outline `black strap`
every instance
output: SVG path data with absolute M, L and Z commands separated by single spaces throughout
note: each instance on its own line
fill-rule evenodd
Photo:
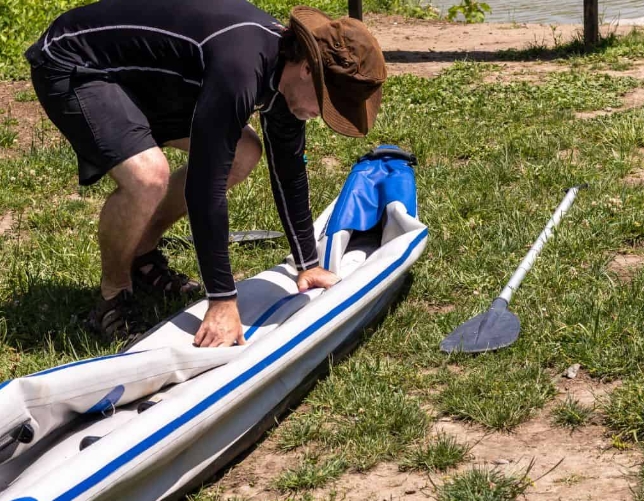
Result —
M 386 157 L 391 157 L 403 159 L 411 165 L 417 165 L 417 158 L 411 153 L 403 150 L 392 148 L 375 148 L 370 151 L 357 161 L 368 160 L 373 160 L 380 159 Z

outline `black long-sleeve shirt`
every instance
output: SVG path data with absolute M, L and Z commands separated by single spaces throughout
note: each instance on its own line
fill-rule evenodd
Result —
M 272 188 L 277 208 L 299 271 L 318 265 L 309 203 L 308 183 L 304 160 L 305 124 L 290 112 L 283 97 L 277 90 L 281 73 L 279 57 L 279 41 L 283 27 L 271 16 L 243 0 L 103 0 L 97 3 L 71 10 L 55 20 L 43 38 L 43 49 L 49 58 L 60 62 L 109 72 L 111 78 L 126 88 L 145 108 L 163 116 L 163 121 L 190 130 L 190 149 L 185 194 L 199 265 L 208 297 L 212 299 L 231 297 L 236 294 L 228 256 L 228 216 L 226 185 L 241 131 L 254 111 L 260 112 Z

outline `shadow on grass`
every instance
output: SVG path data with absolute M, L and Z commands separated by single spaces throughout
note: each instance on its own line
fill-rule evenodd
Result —
M 75 346 L 82 340 L 86 340 L 88 336 L 82 325 L 84 318 L 91 308 L 98 293 L 98 288 L 85 288 L 74 285 L 61 284 L 52 281 L 34 283 L 10 296 L 7 302 L 0 304 L 0 317 L 5 317 L 7 330 L 4 342 L 11 347 L 21 350 L 41 347 L 50 341 L 56 349 L 65 349 L 70 341 Z
M 550 61 L 560 59 L 566 59 L 594 54 L 602 54 L 608 49 L 618 44 L 619 37 L 612 33 L 601 38 L 598 44 L 587 49 L 581 35 L 566 43 L 557 43 L 552 47 L 542 43 L 532 43 L 525 49 L 511 49 L 495 51 L 439 51 L 435 52 L 423 51 L 407 51 L 403 50 L 383 51 L 387 63 L 447 62 L 468 61 L 475 62 L 502 62 L 515 61 L 519 62 L 542 61 Z
M 6 333 L 3 340 L 5 344 L 18 350 L 38 349 L 49 343 L 56 350 L 67 351 L 72 350 L 79 356 L 93 356 L 96 347 L 107 349 L 115 344 L 88 330 L 84 324 L 99 295 L 99 287 L 86 287 L 73 284 L 62 284 L 51 281 L 40 281 L 16 292 L 4 303 L 0 303 L 0 317 L 6 320 Z M 174 300 L 139 294 L 136 305 L 144 321 L 151 327 L 191 302 L 193 298 Z

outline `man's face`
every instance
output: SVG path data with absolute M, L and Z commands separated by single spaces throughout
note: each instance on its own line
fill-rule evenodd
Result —
M 307 62 L 303 62 L 291 71 L 283 88 L 283 93 L 289 109 L 299 120 L 307 120 L 319 116 L 320 112 L 311 70 Z

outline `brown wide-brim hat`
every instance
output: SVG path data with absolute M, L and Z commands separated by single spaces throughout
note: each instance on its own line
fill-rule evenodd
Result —
M 373 126 L 380 107 L 382 95 L 382 85 L 386 79 L 386 69 L 383 53 L 377 41 L 362 22 L 348 17 L 344 17 L 334 20 L 317 9 L 304 6 L 298 6 L 292 9 L 290 17 L 290 26 L 304 47 L 311 70 L 322 117 L 328 126 L 338 133 L 352 137 L 364 137 Z

